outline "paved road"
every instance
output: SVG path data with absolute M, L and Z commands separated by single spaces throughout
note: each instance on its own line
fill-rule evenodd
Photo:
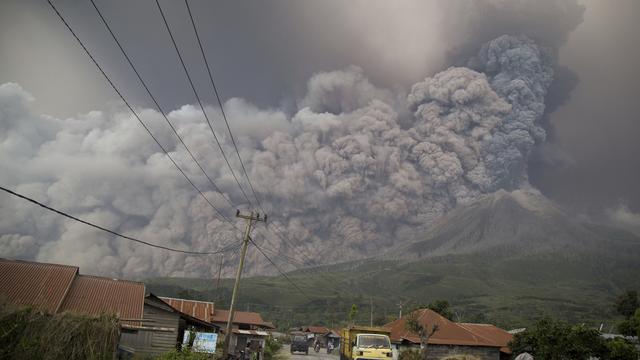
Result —
M 316 353 L 311 347 L 309 350 L 309 355 L 305 355 L 304 353 L 299 353 L 291 354 L 289 345 L 284 345 L 281 350 L 280 353 L 283 359 L 294 360 L 334 360 L 339 359 L 339 355 L 337 351 L 335 351 L 331 354 L 327 354 L 325 348 L 321 349 L 320 353 Z

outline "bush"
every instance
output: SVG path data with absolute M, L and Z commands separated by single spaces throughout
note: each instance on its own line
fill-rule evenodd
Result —
M 282 345 L 279 341 L 270 336 L 265 340 L 264 355 L 265 360 L 273 360 L 277 359 L 277 354 L 280 349 L 281 349 Z
M 420 349 L 406 349 L 402 351 L 401 351 L 399 355 L 398 360 L 421 360 L 421 354 Z
M 634 345 L 621 338 L 616 338 L 611 340 L 606 343 L 607 354 L 602 358 L 608 360 L 637 360 L 639 355 L 639 354 Z
M 0 359 L 54 359 L 77 360 L 86 359 L 90 360 L 113 359 L 119 338 L 119 325 L 115 316 L 107 315 L 96 317 L 90 317 L 67 313 L 54 315 L 41 312 L 29 307 L 25 308 L 15 308 L 0 303 Z

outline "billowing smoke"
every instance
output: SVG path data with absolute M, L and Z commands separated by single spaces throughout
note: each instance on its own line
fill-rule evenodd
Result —
M 414 85 L 408 95 L 375 87 L 358 67 L 314 75 L 308 82 L 307 94 L 299 103 L 299 110 L 289 119 L 281 110 L 262 110 L 239 98 L 225 103 L 252 181 L 276 228 L 285 229 L 295 248 L 261 231 L 254 237 L 264 246 L 296 257 L 300 250 L 329 262 L 375 255 L 399 243 L 417 238 L 432 221 L 455 206 L 500 189 L 515 189 L 527 185 L 527 160 L 535 144 L 544 141 L 545 133 L 539 123 L 545 109 L 544 99 L 553 77 L 552 57 L 526 36 L 501 36 L 483 45 L 466 67 L 451 67 Z M 239 234 L 220 220 L 171 165 L 130 114 L 122 109 L 84 114 L 67 120 L 34 115 L 28 109 L 32 97 L 16 84 L 0 85 L 0 164 L 3 184 L 88 220 L 160 244 L 194 250 L 210 250 L 237 240 Z M 86 272 L 138 277 L 163 275 L 180 276 L 209 275 L 217 270 L 213 259 L 163 252 L 116 239 L 4 195 L 0 197 L 0 255 L 5 256 L 77 264 Z M 242 196 L 212 143 L 211 136 L 197 108 L 187 105 L 168 115 L 211 176 L 235 203 L 243 204 Z M 154 110 L 140 109 L 143 118 L 201 188 L 212 190 Z M 211 190 L 205 194 L 231 216 L 234 212 Z M 250 255 L 253 271 L 265 268 L 265 263 L 255 251 Z M 227 154 L 234 160 L 229 140 L 221 136 Z

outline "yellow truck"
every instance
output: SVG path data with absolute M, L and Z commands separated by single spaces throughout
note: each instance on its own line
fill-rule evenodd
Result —
M 384 328 L 359 326 L 354 326 L 342 329 L 341 333 L 340 348 L 340 360 L 388 360 L 392 358 L 393 354 L 389 337 L 390 332 Z

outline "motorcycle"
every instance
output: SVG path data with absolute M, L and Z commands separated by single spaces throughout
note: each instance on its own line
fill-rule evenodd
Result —
M 333 350 L 333 346 L 332 345 L 328 345 L 327 348 L 327 354 L 331 354 Z
M 315 343 L 314 349 L 316 353 L 319 353 L 320 349 L 320 345 L 318 342 L 316 345 Z

